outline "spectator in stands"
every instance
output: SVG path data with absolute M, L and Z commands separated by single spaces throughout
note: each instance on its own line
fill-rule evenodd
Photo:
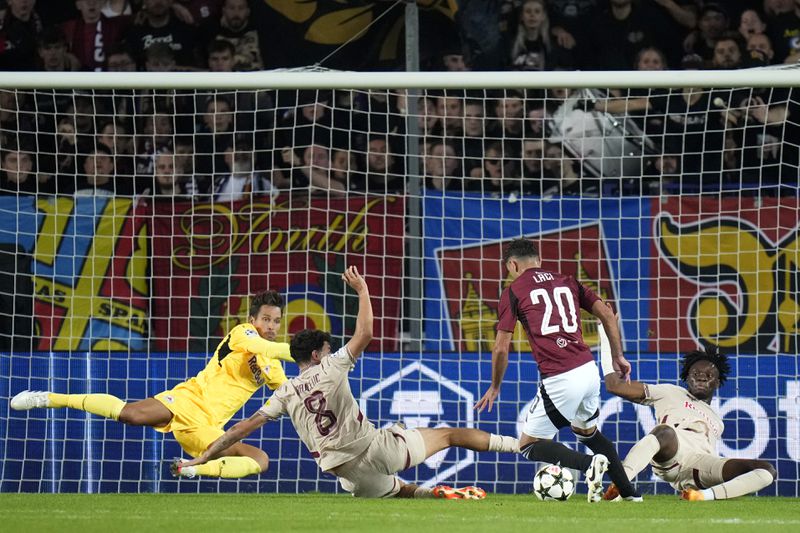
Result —
M 0 70 L 9 70 L 20 71 L 33 70 L 37 62 L 37 39 L 45 27 L 39 15 L 35 10 L 35 0 L 7 0 L 7 6 L 5 10 L 0 11 Z
M 108 48 L 107 57 L 106 70 L 110 72 L 133 72 L 137 70 L 137 66 L 134 56 L 126 46 L 121 44 L 116 44 Z
M 154 186 L 153 193 L 156 199 L 185 200 L 191 198 L 197 190 L 196 183 L 190 176 L 188 178 L 180 176 L 176 173 L 174 155 L 171 149 L 167 148 L 163 148 L 155 155 L 154 162 Z
M 384 134 L 374 134 L 368 139 L 363 167 L 364 172 L 357 174 L 351 182 L 351 189 L 372 194 L 394 194 L 403 192 L 405 184 L 402 176 L 395 171 L 395 157 L 391 152 L 388 137 Z
M 775 16 L 768 20 L 768 32 L 775 50 L 775 56 L 776 62 L 790 64 L 797 63 L 800 59 L 800 2 L 795 1 L 792 9 Z
M 67 113 L 58 120 L 56 133 L 55 150 L 55 155 L 56 159 L 54 168 L 47 169 L 58 176 L 58 180 L 66 186 L 66 182 L 73 182 L 77 172 L 78 142 L 78 137 L 76 129 L 74 116 Z
M 746 41 L 753 35 L 762 34 L 766 31 L 767 26 L 758 10 L 754 9 L 746 9 L 741 13 L 738 31 L 742 38 Z
M 211 193 L 213 201 L 220 202 L 231 202 L 245 199 L 254 193 L 259 194 L 269 193 L 273 189 L 269 178 L 255 171 L 254 166 L 252 145 L 248 141 L 241 139 L 234 139 L 234 142 L 229 145 L 222 154 L 224 172 L 214 176 Z
M 661 20 L 655 18 L 649 4 L 634 3 L 633 0 L 612 0 L 609 4 L 609 8 L 600 12 L 586 30 L 587 51 L 583 56 L 583 67 L 601 70 L 629 70 L 633 64 L 638 50 L 647 45 L 658 44 L 668 39 L 662 35 Z
M 344 194 L 347 190 L 347 183 L 341 181 L 335 177 L 331 171 L 330 150 L 324 145 L 315 143 L 303 149 L 302 154 L 302 164 L 297 170 L 303 174 L 311 189 L 312 194 L 329 194 L 333 195 Z
M 180 20 L 190 25 L 200 28 L 203 33 L 207 35 L 207 28 L 215 23 L 219 17 L 222 0 L 178 0 L 172 6 L 173 12 Z
M 599 185 L 596 179 L 583 178 L 576 169 L 577 163 L 567 155 L 562 145 L 546 143 L 543 164 L 543 171 L 546 176 L 545 180 L 549 182 L 554 179 L 557 185 L 543 190 L 543 195 L 580 196 L 599 196 Z
M 29 110 L 32 108 L 27 103 L 26 95 L 12 90 L 0 89 L 0 149 L 9 146 L 13 143 L 18 141 L 20 136 L 30 135 L 37 131 L 37 118 L 36 114 Z M 50 127 L 49 132 L 55 128 Z
M 667 69 L 667 61 L 663 52 L 656 47 L 645 47 L 638 51 L 635 59 L 634 66 L 635 70 L 654 71 Z
M 69 50 L 77 59 L 84 70 L 101 71 L 105 65 L 108 47 L 123 40 L 131 19 L 125 16 L 109 18 L 102 14 L 102 0 L 76 0 L 75 3 L 81 14 L 80 17 L 65 22 L 62 27 Z
M 214 40 L 224 40 L 230 42 L 234 48 L 235 65 L 234 70 L 239 71 L 264 70 L 264 62 L 261 55 L 262 39 L 251 20 L 251 11 L 247 0 L 224 0 L 222 4 L 222 11 L 218 27 L 212 29 L 210 34 Z
M 486 149 L 482 167 L 472 168 L 467 188 L 468 190 L 481 192 L 485 194 L 505 195 L 512 194 L 520 195 L 522 191 L 522 181 L 518 175 L 514 173 L 512 160 L 503 157 L 503 144 L 499 142 L 492 142 Z
M 460 47 L 455 47 L 451 46 L 443 51 L 442 58 L 442 66 L 445 71 L 458 72 L 468 71 L 471 70 L 467 65 L 465 59 L 464 54 Z
M 115 177 L 114 156 L 109 148 L 98 142 L 86 155 L 82 163 L 82 173 L 78 178 L 75 192 L 75 196 L 110 196 L 116 194 L 129 195 L 133 192 L 115 186 Z
M 494 110 L 498 120 L 491 123 L 487 133 L 488 137 L 500 139 L 503 145 L 502 150 L 506 157 L 511 158 L 519 156 L 521 149 L 521 139 L 524 134 L 525 121 L 524 110 L 524 94 L 518 90 L 505 91 L 496 101 Z
M 558 189 L 559 181 L 554 179 L 546 179 L 544 171 L 543 162 L 546 146 L 547 144 L 541 137 L 540 139 L 523 140 L 521 173 L 522 183 L 522 190 L 523 194 L 543 195 L 552 194 Z
M 359 176 L 359 169 L 355 155 L 346 149 L 340 148 L 334 148 L 331 152 L 331 166 L 332 178 L 342 183 L 347 184 L 349 190 L 355 190 L 357 181 L 365 179 Z
M 463 191 L 463 181 L 460 175 L 460 160 L 455 146 L 451 141 L 439 138 L 432 141 L 424 160 L 424 168 L 425 184 L 426 188 L 441 191 L 452 190 Z
M 235 50 L 233 44 L 228 40 L 217 39 L 210 42 L 207 49 L 208 55 L 208 70 L 211 72 L 233 72 L 235 65 Z
M 30 152 L 18 149 L 14 146 L 4 149 L 0 155 L 0 194 L 34 194 L 45 191 L 40 190 L 34 171 L 33 159 Z
M 63 32 L 58 27 L 52 27 L 44 30 L 40 36 L 38 43 L 38 53 L 40 60 L 41 70 L 51 72 L 76 71 L 80 69 L 80 64 L 76 58 L 68 52 L 67 45 Z
M 697 27 L 700 0 L 654 0 L 639 3 L 647 4 L 650 17 L 657 22 L 658 34 L 653 36 L 649 44 L 660 49 L 666 58 L 665 65 L 671 65 L 677 68 L 684 54 L 683 38 Z
M 747 66 L 752 67 L 756 67 L 769 65 L 773 63 L 775 53 L 770 39 L 766 34 L 762 33 L 751 34 L 746 43 L 746 47 L 748 59 Z
M 525 137 L 540 139 L 546 136 L 545 126 L 546 118 L 546 111 L 544 101 L 540 99 L 536 99 L 527 101 L 526 110 Z
M 145 52 L 145 71 L 150 72 L 171 72 L 176 70 L 177 66 L 175 55 L 171 47 L 165 43 L 153 43 Z
M 739 34 L 736 32 L 727 32 L 720 37 L 716 42 L 714 46 L 714 52 L 711 64 L 711 68 L 718 69 L 734 69 L 742 67 L 742 54 L 739 39 Z
M 200 123 L 196 125 L 195 134 L 196 157 L 195 162 L 195 170 L 201 183 L 209 182 L 214 175 L 223 172 L 223 168 L 218 168 L 218 161 L 214 155 L 221 154 L 230 142 L 230 137 L 234 129 L 234 113 L 231 102 L 227 97 L 219 95 L 207 98 Z
M 133 27 L 128 37 L 129 44 L 137 57 L 137 61 L 143 64 L 145 59 L 145 51 L 157 42 L 167 44 L 174 52 L 177 65 L 184 68 L 195 67 L 201 63 L 198 59 L 199 54 L 196 35 L 196 30 L 176 18 L 172 11 L 173 0 L 143 0 L 142 22 Z
M 440 119 L 443 134 L 448 137 L 460 136 L 463 132 L 464 112 L 462 104 L 464 98 L 463 93 L 454 95 L 452 91 L 444 93 L 435 100 L 436 104 L 436 114 Z
M 172 162 L 174 129 L 174 115 L 164 110 L 159 110 L 151 115 L 140 115 L 135 144 L 136 176 L 153 176 L 156 154 L 161 152 L 168 151 Z
M 135 186 L 134 180 L 135 174 L 134 170 L 135 166 L 133 139 L 128 130 L 124 120 L 115 121 L 109 118 L 102 121 L 97 128 L 98 132 L 97 141 L 100 145 L 105 146 L 114 157 L 113 165 L 115 169 L 116 181 L 120 191 L 130 191 L 126 193 L 141 192 L 141 188 Z
M 571 51 L 561 46 L 551 38 L 550 23 L 545 0 L 526 0 L 520 8 L 519 21 L 515 34 L 511 43 L 510 56 L 511 67 L 516 70 L 533 71 L 554 70 L 560 68 L 569 68 L 574 67 L 574 59 Z
M 133 15 L 133 9 L 131 4 L 131 0 L 105 0 L 102 4 L 101 12 L 105 17 L 112 18 L 120 16 L 129 16 Z
M 568 50 L 573 50 L 582 43 L 578 42 L 580 35 L 584 32 L 587 25 L 592 23 L 599 4 L 598 0 L 548 0 L 547 4 L 552 26 L 552 33 L 558 45 Z
M 713 57 L 715 42 L 728 30 L 729 24 L 729 18 L 725 9 L 719 4 L 713 3 L 706 3 L 701 10 L 697 29 L 686 37 L 684 41 L 684 49 L 687 54 L 691 53 L 699 55 L 704 60 L 710 62 Z

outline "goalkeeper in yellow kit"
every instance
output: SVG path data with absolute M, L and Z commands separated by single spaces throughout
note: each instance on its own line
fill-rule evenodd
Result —
M 172 433 L 185 452 L 194 457 L 201 455 L 209 445 L 224 434 L 224 426 L 262 384 L 274 391 L 287 380 L 280 361 L 292 361 L 287 343 L 274 342 L 281 323 L 282 309 L 282 297 L 275 291 L 265 291 L 254 296 L 249 311 L 249 322 L 238 325 L 222 340 L 205 368 L 194 377 L 152 398 L 129 403 L 109 394 L 62 394 L 47 392 L 22 391 L 10 401 L 11 408 L 17 410 L 70 407 L 136 426 L 150 426 L 160 432 Z M 202 465 L 204 476 L 228 478 L 238 478 L 266 471 L 268 464 L 268 455 L 259 448 L 239 442 L 226 449 L 220 458 Z

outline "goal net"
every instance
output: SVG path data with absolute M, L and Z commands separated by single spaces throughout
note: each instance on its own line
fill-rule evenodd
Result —
M 246 441 L 271 455 L 269 472 L 243 480 L 173 480 L 167 463 L 183 453 L 172 436 L 67 409 L 11 411 L 8 400 L 24 388 L 69 393 L 109 393 L 131 402 L 165 391 L 201 371 L 228 330 L 246 320 L 250 295 L 274 288 L 285 298 L 281 340 L 308 326 L 329 330 L 340 346 L 352 333 L 358 300 L 340 281 L 346 264 L 364 272 L 373 297 L 376 336 L 349 379 L 364 414 L 379 427 L 403 421 L 408 427 L 471 427 L 517 436 L 537 389 L 538 372 L 520 329 L 496 410 L 477 414 L 472 406 L 489 385 L 499 295 L 509 281 L 501 260 L 503 244 L 522 235 L 539 243 L 545 266 L 574 276 L 620 310 L 624 347 L 639 381 L 677 383 L 681 354 L 710 343 L 732 358 L 732 374 L 713 402 L 726 423 L 718 451 L 725 457 L 763 458 L 778 467 L 779 480 L 762 493 L 799 496 L 800 398 L 798 327 L 800 316 L 800 208 L 798 196 L 800 100 L 798 71 L 786 69 L 730 72 L 466 74 L 266 73 L 217 77 L 201 74 L 120 77 L 77 74 L 62 79 L 2 76 L 0 93 L 0 323 L 0 490 L 55 492 L 341 491 L 332 475 L 321 474 L 288 420 L 268 425 Z M 491 492 L 530 492 L 535 465 L 516 455 L 449 450 L 400 475 L 417 483 L 479 484 Z M 598 422 L 623 455 L 657 423 L 651 410 L 605 394 Z M 650 477 L 649 469 L 637 479 L 644 492 L 670 492 L 671 487 Z M 594 349 L 598 343 L 596 322 L 582 311 L 583 336 Z M 233 418 L 248 417 L 270 396 L 262 389 Z M 567 429 L 557 438 L 579 447 Z

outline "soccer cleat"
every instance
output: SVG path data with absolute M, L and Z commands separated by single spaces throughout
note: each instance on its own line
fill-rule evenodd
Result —
M 592 459 L 589 469 L 585 472 L 585 477 L 588 489 L 587 496 L 588 503 L 595 503 L 602 500 L 603 492 L 603 476 L 608 468 L 609 462 L 606 456 L 602 454 L 595 454 Z
M 613 501 L 617 500 L 620 496 L 619 490 L 613 482 L 609 485 L 603 496 L 603 500 L 608 501 Z
M 19 393 L 12 398 L 10 403 L 10 407 L 15 410 L 29 410 L 35 408 L 43 408 L 48 407 L 50 392 L 44 391 L 30 391 L 26 390 Z
M 705 498 L 702 492 L 697 490 L 691 489 L 684 489 L 681 494 L 681 499 L 689 501 L 704 501 Z
M 445 485 L 440 485 L 432 488 L 432 493 L 435 498 L 446 499 L 461 499 L 478 500 L 485 499 L 486 493 L 483 489 L 474 486 L 470 486 L 458 489 Z
M 619 502 L 625 501 L 639 503 L 643 502 L 643 498 L 640 494 L 636 494 L 626 497 L 622 497 L 613 481 L 603 495 L 602 499 L 606 501 Z
M 170 471 L 173 477 L 181 477 L 191 479 L 197 476 L 196 466 L 182 466 L 185 460 L 181 458 L 175 458 L 170 465 Z

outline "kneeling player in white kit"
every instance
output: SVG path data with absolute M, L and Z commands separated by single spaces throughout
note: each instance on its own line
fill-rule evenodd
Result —
M 355 267 L 349 267 L 342 276 L 344 281 L 359 294 L 359 308 L 354 335 L 344 347 L 331 355 L 330 334 L 316 330 L 305 330 L 296 334 L 290 345 L 290 352 L 300 368 L 300 374 L 280 387 L 256 414 L 236 424 L 209 446 L 201 456 L 190 461 L 173 463 L 173 474 L 185 477 L 195 477 L 195 466 L 214 459 L 223 451 L 269 421 L 288 413 L 299 436 L 323 471 L 337 476 L 344 489 L 358 497 L 436 497 L 450 499 L 483 499 L 486 492 L 476 487 L 456 489 L 441 485 L 431 489 L 403 483 L 395 473 L 417 465 L 438 451 L 454 446 L 473 450 L 518 453 L 519 445 L 517 439 L 468 428 L 409 429 L 396 425 L 386 429 L 377 429 L 361 412 L 348 384 L 348 373 L 372 338 L 373 314 L 367 285 Z
M 686 384 L 686 388 L 670 384 L 646 384 L 636 381 L 625 382 L 610 366 L 607 340 L 601 329 L 601 353 L 605 358 L 604 370 L 606 388 L 611 393 L 634 402 L 653 406 L 658 424 L 650 433 L 634 445 L 622 463 L 628 477 L 631 481 L 650 463 L 654 474 L 680 491 L 683 499 L 693 501 L 706 501 L 718 499 L 728 499 L 753 493 L 771 484 L 777 476 L 775 468 L 769 462 L 753 459 L 728 459 L 720 457 L 716 451 L 717 443 L 723 432 L 723 421 L 709 404 L 715 392 L 725 381 L 729 372 L 727 358 L 712 348 L 690 352 L 684 356 L 680 377 Z M 613 483 L 603 496 L 605 500 L 614 500 L 619 494 Z

